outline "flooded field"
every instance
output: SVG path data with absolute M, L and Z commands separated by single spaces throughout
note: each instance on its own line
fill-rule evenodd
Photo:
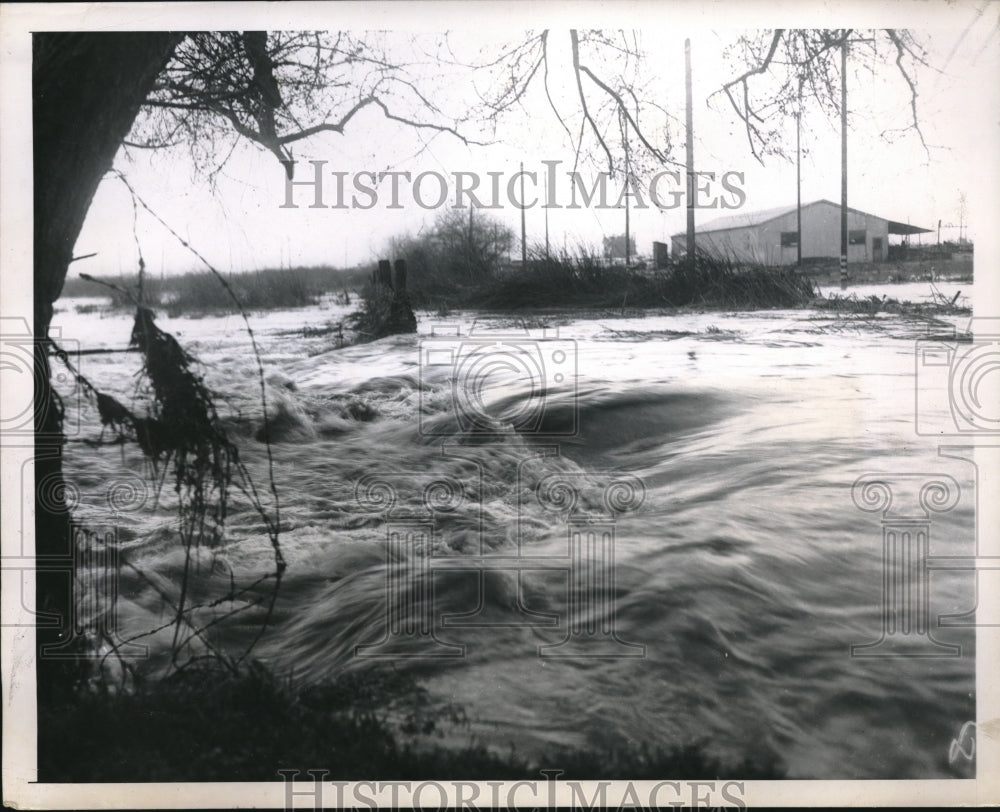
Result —
M 731 762 L 760 756 L 780 762 L 789 778 L 932 778 L 958 774 L 948 761 L 949 743 L 975 714 L 974 635 L 968 625 L 937 626 L 938 615 L 967 613 L 976 605 L 970 573 L 933 572 L 927 610 L 937 644 L 960 656 L 881 657 L 853 646 L 879 641 L 883 631 L 883 515 L 859 509 L 855 481 L 866 475 L 951 475 L 962 491 L 954 506 L 932 515 L 931 555 L 968 555 L 974 548 L 974 471 L 968 461 L 939 454 L 936 439 L 916 432 L 917 341 L 966 325 L 967 317 L 934 324 L 898 316 L 856 317 L 812 310 L 534 316 L 523 321 L 496 314 L 418 315 L 421 333 L 340 349 L 333 329 L 350 308 L 331 305 L 250 317 L 264 365 L 284 552 L 288 565 L 270 626 L 253 655 L 301 681 L 322 681 L 354 669 L 410 670 L 438 703 L 463 706 L 470 722 L 448 735 L 539 755 L 551 748 L 704 742 L 709 752 Z M 86 445 L 102 433 L 95 407 L 66 395 L 80 426 L 68 445 L 66 469 L 79 492 L 79 519 L 116 528 L 124 557 L 166 590 L 176 586 L 183 565 L 169 478 L 156 499 L 152 484 L 112 515 L 106 491 L 149 470 L 135 447 Z M 257 486 L 268 481 L 257 368 L 241 318 L 160 319 L 159 323 L 197 357 Z M 270 545 L 252 511 L 234 503 L 225 544 L 201 563 L 197 588 L 223 595 L 230 578 L 249 583 L 269 567 Z M 83 300 L 65 300 L 54 320 L 64 340 L 89 350 L 127 345 L 132 317 L 77 311 Z M 161 627 L 170 615 L 149 581 L 123 570 L 118 609 L 122 637 Z M 83 355 L 80 372 L 124 402 L 134 403 L 138 354 Z M 221 645 L 237 649 L 251 638 L 261 613 L 254 609 L 212 629 Z M 925 282 L 858 290 L 917 302 L 931 293 Z M 145 636 L 151 674 L 164 667 L 170 632 Z M 948 420 L 945 401 L 920 402 L 922 421 Z M 971 284 L 938 283 L 944 295 L 971 295 Z

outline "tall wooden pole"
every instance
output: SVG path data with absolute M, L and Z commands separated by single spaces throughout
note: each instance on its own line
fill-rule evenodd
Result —
M 629 197 L 630 161 L 628 140 L 626 128 L 625 133 L 625 262 L 626 270 L 629 266 L 631 257 L 630 248 L 630 206 Z
M 548 177 L 546 174 L 545 183 L 545 196 L 546 204 L 544 207 L 543 205 L 545 221 L 545 255 L 547 261 L 550 256 L 549 231 L 548 208 Z
M 522 253 L 522 267 L 526 269 L 527 265 L 526 232 L 525 198 L 523 161 L 520 165 L 521 221 Z
M 800 141 L 801 119 L 802 97 L 802 81 L 800 77 L 799 86 L 799 91 L 798 106 L 796 114 L 796 141 L 797 159 L 796 172 L 797 194 L 797 237 L 796 241 L 797 249 L 797 266 L 801 268 L 802 262 L 802 211 L 801 188 L 801 145 Z
M 630 250 L 630 207 L 628 195 L 626 193 L 625 220 L 625 264 L 627 269 L 630 264 L 631 255 Z
M 841 47 L 841 92 L 842 136 L 841 233 L 840 277 L 842 287 L 846 286 L 847 276 L 848 242 L 848 211 L 847 140 L 847 65 L 848 31 L 845 32 Z
M 690 39 L 685 39 L 685 80 L 686 102 L 686 162 L 687 184 L 687 228 L 686 241 L 687 255 L 690 259 L 694 258 L 696 248 L 695 237 L 694 194 L 695 187 L 693 141 L 693 117 Z

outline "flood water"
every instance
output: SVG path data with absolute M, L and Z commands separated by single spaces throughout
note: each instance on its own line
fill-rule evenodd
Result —
M 960 657 L 852 657 L 852 645 L 875 642 L 882 635 L 882 513 L 859 510 L 851 487 L 863 474 L 949 474 L 962 488 L 955 507 L 932 516 L 930 555 L 969 555 L 974 549 L 974 470 L 968 462 L 939 454 L 937 440 L 915 431 L 916 342 L 968 318 L 935 325 L 897 316 L 862 318 L 808 310 L 532 317 L 525 323 L 486 314 L 419 315 L 420 334 L 338 349 L 334 333 L 305 331 L 340 321 L 350 307 L 322 306 L 250 317 L 266 371 L 269 412 L 277 414 L 272 451 L 287 569 L 270 627 L 253 654 L 298 681 L 321 681 L 355 669 L 410 670 L 437 701 L 464 706 L 470 722 L 445 739 L 538 755 L 557 747 L 666 746 L 699 741 L 728 764 L 763 755 L 781 762 L 789 778 L 928 778 L 958 775 L 948 762 L 949 744 L 975 712 L 975 638 L 969 626 L 937 627 L 937 616 L 971 611 L 976 602 L 969 573 L 938 571 L 930 575 L 929 614 L 937 642 L 960 647 Z M 79 491 L 79 519 L 115 527 L 125 557 L 165 589 L 175 588 L 182 566 L 169 476 L 155 505 L 152 489 L 110 513 L 107 489 L 147 470 L 135 447 L 84 445 L 101 434 L 95 407 L 84 403 L 65 467 Z M 266 491 L 267 471 L 256 366 L 242 321 L 236 316 L 157 321 L 197 357 L 259 489 Z M 253 513 L 236 500 L 224 544 L 199 569 L 199 588 L 224 594 L 231 577 L 248 583 L 269 567 L 270 545 Z M 132 318 L 78 312 L 68 299 L 53 323 L 85 349 L 126 346 Z M 123 570 L 117 611 L 123 636 L 160 626 L 171 614 L 149 583 Z M 98 387 L 132 403 L 140 358 L 130 353 L 81 357 L 81 371 Z M 213 630 L 235 651 L 252 636 L 260 612 L 245 612 Z M 166 631 L 146 637 L 149 671 L 160 669 L 172 636 Z M 927 284 L 879 288 L 890 297 L 917 300 L 929 294 Z M 943 403 L 922 403 L 928 421 L 948 419 Z M 940 283 L 945 296 L 972 286 Z

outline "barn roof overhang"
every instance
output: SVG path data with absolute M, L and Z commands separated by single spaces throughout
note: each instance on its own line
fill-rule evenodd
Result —
M 931 229 L 923 228 L 891 220 L 888 223 L 888 233 L 896 235 L 911 235 L 925 233 L 930 233 Z

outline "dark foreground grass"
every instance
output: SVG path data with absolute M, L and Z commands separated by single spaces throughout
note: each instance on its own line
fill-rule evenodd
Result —
M 412 780 L 427 777 L 455 779 L 540 779 L 539 769 L 564 769 L 563 779 L 626 778 L 780 778 L 784 772 L 775 756 L 724 766 L 698 743 L 669 749 L 634 747 L 589 751 L 553 750 L 541 764 L 517 754 L 516 748 L 498 751 L 479 741 L 446 748 L 438 736 L 446 729 L 462 731 L 466 716 L 462 708 L 431 706 L 426 693 L 408 677 L 395 672 L 342 679 L 323 685 L 297 689 L 260 667 L 245 668 L 239 675 L 191 670 L 168 681 L 143 685 L 130 693 L 87 692 L 39 711 L 39 781 L 53 782 L 281 781 L 278 769 L 329 770 L 328 779 Z

